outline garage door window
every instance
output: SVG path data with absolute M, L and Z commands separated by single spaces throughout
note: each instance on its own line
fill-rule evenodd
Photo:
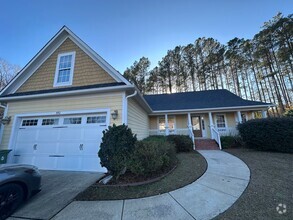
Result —
M 58 125 L 59 121 L 59 119 L 57 118 L 53 119 L 43 119 L 42 122 L 42 126 L 53 125 Z
M 37 126 L 38 122 L 38 119 L 30 119 L 28 120 L 23 120 L 22 122 L 22 126 Z
M 106 123 L 106 116 L 90 116 L 92 117 L 87 117 L 87 124 L 102 123 Z
M 64 123 L 62 124 L 81 124 L 81 122 L 82 118 L 80 117 L 74 117 L 70 118 L 64 118 Z

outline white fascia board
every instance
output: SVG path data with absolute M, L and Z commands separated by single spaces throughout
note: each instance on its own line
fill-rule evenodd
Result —
M 165 113 L 176 114 L 184 113 L 197 112 L 208 112 L 225 111 L 234 111 L 239 109 L 240 110 L 259 110 L 266 109 L 275 105 L 255 105 L 253 106 L 244 106 L 226 107 L 213 108 L 197 109 L 193 109 L 175 110 L 171 110 L 153 111 L 151 115 L 156 115 Z
M 98 93 L 116 91 L 122 91 L 130 89 L 131 89 L 135 88 L 131 85 L 129 86 L 126 85 L 122 86 L 115 86 L 103 88 L 95 88 L 79 90 L 66 91 L 62 92 L 47 93 L 30 95 L 19 96 L 5 97 L 0 98 L 0 101 L 11 101 L 16 100 L 33 99 L 38 98 L 55 97 L 62 96 L 75 95 L 79 95 L 91 93 Z

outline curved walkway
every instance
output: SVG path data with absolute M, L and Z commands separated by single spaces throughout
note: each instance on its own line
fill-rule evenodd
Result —
M 227 210 L 241 195 L 249 183 L 250 175 L 249 169 L 246 164 L 236 157 L 223 151 L 215 150 L 200 150 L 199 152 L 204 156 L 208 164 L 207 170 L 203 176 L 196 181 L 182 188 L 160 195 L 145 198 L 124 200 L 106 201 L 74 201 L 52 219 L 98 219 L 141 220 L 158 219 L 167 220 L 180 219 L 184 220 L 195 219 L 210 219 Z

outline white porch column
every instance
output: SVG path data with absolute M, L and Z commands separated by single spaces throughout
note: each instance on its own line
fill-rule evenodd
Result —
M 212 128 L 214 127 L 212 113 L 210 112 L 208 112 L 209 117 L 209 121 L 210 127 L 211 138 L 214 139 L 213 134 Z
M 191 119 L 191 115 L 192 114 L 188 113 L 188 128 L 191 128 L 192 126 Z
M 237 111 L 237 117 L 238 123 L 242 123 L 242 121 L 241 112 L 239 111 Z
M 169 129 L 168 120 L 168 116 L 169 115 L 165 114 L 165 135 L 168 136 L 169 134 Z
M 267 118 L 267 111 L 266 110 L 262 110 L 262 118 Z
M 252 119 L 255 119 L 255 112 L 253 112 L 251 113 Z

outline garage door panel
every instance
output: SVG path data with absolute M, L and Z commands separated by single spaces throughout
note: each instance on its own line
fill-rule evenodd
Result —
M 33 154 L 34 152 L 34 144 L 30 143 L 19 143 L 21 144 L 17 145 L 16 150 L 15 148 L 14 153 L 15 155 L 26 154 Z
M 34 164 L 34 161 L 32 156 L 30 155 L 26 155 L 22 154 L 24 155 L 14 156 L 14 163 L 23 164 Z
M 98 127 L 88 127 L 84 128 L 84 140 L 91 141 L 89 140 L 94 140 L 98 141 L 101 140 L 102 134 L 103 129 L 102 129 Z
M 38 168 L 43 169 L 56 169 L 56 158 L 48 156 L 49 155 L 37 155 L 34 160 L 34 165 L 38 166 Z
M 34 143 L 37 138 L 37 129 L 19 129 L 18 132 L 16 140 L 16 142 L 27 143 Z
M 38 141 L 39 142 L 50 142 L 52 143 L 53 141 L 57 142 L 59 134 L 59 133 L 58 129 L 50 128 L 41 128 L 40 130 L 39 128 Z
M 49 156 L 49 155 L 53 154 L 57 154 L 58 152 L 57 148 L 57 144 L 55 143 L 50 142 L 46 143 L 39 142 L 37 145 L 36 150 L 37 148 L 36 153 L 39 154 L 44 154 Z
M 82 162 L 83 169 L 81 170 L 88 171 L 95 171 L 104 172 L 108 171 L 106 169 L 101 167 L 100 162 L 100 160 L 98 156 L 94 157 L 96 156 L 84 156 Z
M 71 142 L 67 143 L 60 143 L 58 147 L 58 154 L 63 155 L 81 155 L 80 144 L 75 142 Z
M 79 125 L 78 127 L 72 128 L 66 128 L 60 129 L 60 134 L 59 141 L 74 140 L 81 140 L 82 138 L 81 128 Z
M 63 156 L 65 157 L 61 157 L 57 158 L 57 169 L 60 170 L 69 170 L 74 171 L 81 170 L 81 161 L 83 159 L 77 156 L 75 157 L 67 156 Z

